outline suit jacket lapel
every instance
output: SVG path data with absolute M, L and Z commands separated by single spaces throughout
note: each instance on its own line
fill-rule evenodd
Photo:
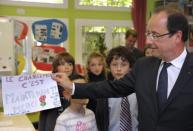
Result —
M 155 66 L 153 66 L 152 71 L 152 79 L 151 86 L 150 87 L 152 88 L 150 88 L 152 96 L 153 105 L 155 108 L 156 114 L 158 114 L 158 107 L 157 98 L 156 87 L 157 77 L 159 66 L 161 62 L 160 58 L 157 62 L 156 60 Z
M 188 83 L 189 79 L 192 78 L 193 72 L 193 58 L 189 55 L 191 54 L 187 54 L 187 56 L 181 70 L 179 75 L 173 88 L 167 101 L 167 102 L 163 108 L 162 112 L 163 111 L 169 106 L 169 105 L 177 96 L 182 89 L 186 86 L 186 83 Z

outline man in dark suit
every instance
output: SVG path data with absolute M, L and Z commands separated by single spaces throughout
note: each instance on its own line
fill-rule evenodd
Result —
M 144 56 L 143 52 L 137 48 L 136 49 L 135 44 L 137 40 L 137 32 L 135 30 L 131 29 L 130 29 L 126 31 L 125 36 L 125 45 L 130 52 L 131 52 L 133 57 L 135 61 L 139 58 Z
M 74 84 L 67 78 L 65 74 L 57 74 L 53 79 L 57 81 L 60 85 L 64 87 L 66 92 L 72 93 L 74 95 L 71 97 L 82 98 L 89 97 L 93 98 L 116 97 L 120 97 L 126 96 L 134 92 L 136 92 L 138 102 L 139 114 L 139 131 L 193 131 L 193 55 L 187 52 L 185 46 L 185 42 L 188 37 L 188 22 L 185 16 L 181 13 L 174 9 L 165 7 L 155 11 L 148 23 L 146 37 L 147 35 L 147 41 L 151 46 L 153 48 L 158 50 L 160 55 L 160 59 L 155 57 L 150 57 L 139 59 L 134 66 L 131 72 L 127 74 L 124 78 L 116 81 L 105 81 L 96 83 L 80 84 Z M 163 79 L 161 74 L 164 74 L 166 79 L 161 82 L 161 78 Z M 170 63 L 170 67 L 165 68 L 166 62 Z M 165 73 L 161 71 L 165 69 Z

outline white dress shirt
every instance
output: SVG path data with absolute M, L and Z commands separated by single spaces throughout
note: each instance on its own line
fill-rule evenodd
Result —
M 178 77 L 184 62 L 187 55 L 187 52 L 185 48 L 184 47 L 184 51 L 181 53 L 182 54 L 173 60 L 168 62 L 169 63 L 173 64 L 167 68 L 168 76 L 168 83 L 167 98 L 168 98 L 171 92 Z M 159 68 L 158 72 L 157 79 L 156 89 L 158 89 L 158 82 L 160 73 L 163 66 L 164 61 L 162 61 Z
M 108 98 L 109 116 L 109 127 L 108 131 L 119 131 L 120 129 L 120 118 L 121 106 L 121 102 L 122 98 Z M 138 111 L 136 95 L 135 93 L 130 94 L 132 95 L 127 96 L 130 106 L 130 110 L 132 123 L 132 131 L 138 131 Z

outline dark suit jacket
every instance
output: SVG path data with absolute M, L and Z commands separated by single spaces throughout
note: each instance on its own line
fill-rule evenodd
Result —
M 144 54 L 140 49 L 133 47 L 135 48 L 129 49 L 134 59 L 134 61 L 135 61 L 144 56 Z
M 156 79 L 158 71 L 159 66 L 161 61 L 157 58 L 149 57 L 151 58 L 143 58 L 138 61 L 137 62 L 130 73 L 128 74 L 122 79 L 115 81 L 106 81 L 95 84 L 90 83 L 85 85 L 75 84 L 75 92 L 74 97 L 78 98 L 89 97 L 93 98 L 110 97 L 119 97 L 126 96 L 134 92 L 136 92 L 138 102 L 139 114 L 139 131 L 193 131 L 193 54 L 188 53 L 180 73 L 168 99 L 163 110 L 159 113 L 156 94 Z

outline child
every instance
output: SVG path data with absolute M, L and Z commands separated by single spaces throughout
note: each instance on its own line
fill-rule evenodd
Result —
M 147 43 L 144 49 L 144 54 L 145 56 L 149 56 L 160 57 L 160 55 L 158 49 L 154 48 L 153 48 L 148 44 Z
M 144 55 L 147 56 L 152 56 L 152 50 L 151 46 L 150 46 L 147 44 L 144 49 Z
M 88 82 L 94 82 L 101 81 L 106 79 L 105 68 L 105 59 L 103 55 L 95 52 L 94 52 L 90 54 L 87 61 L 87 78 Z M 87 108 L 88 108 L 94 112 L 95 114 L 96 106 L 96 99 L 89 99 L 89 103 L 87 104 Z
M 45 110 L 40 112 L 39 124 L 38 129 L 40 131 L 53 131 L 55 126 L 56 120 L 59 115 L 59 114 L 63 112 L 65 108 L 69 106 L 69 102 L 65 99 L 64 100 L 63 93 L 63 88 L 59 86 L 58 85 L 59 95 L 60 93 L 60 98 L 62 106 L 57 108 Z M 62 52 L 57 55 L 56 56 L 53 61 L 52 66 L 52 71 L 53 73 L 60 72 L 66 73 L 70 78 L 71 80 L 79 78 L 79 77 L 75 72 L 75 63 L 74 59 L 70 54 L 66 52 Z
M 120 129 L 120 120 L 121 106 L 121 102 L 122 98 L 109 98 L 107 99 L 98 99 L 97 102 L 96 113 L 96 117 L 98 129 L 100 131 L 119 131 Z M 121 78 L 131 70 L 132 65 L 134 62 L 134 61 L 130 53 L 126 47 L 121 46 L 111 49 L 106 59 L 107 64 L 110 69 L 111 73 L 114 78 L 115 79 L 119 79 Z M 137 102 L 135 94 L 132 94 L 127 97 L 129 101 L 130 107 L 131 116 L 132 126 L 132 131 L 137 131 L 137 127 L 138 123 L 137 118 Z
M 85 105 L 88 103 L 88 99 L 71 99 L 71 103 L 70 105 L 57 119 L 56 125 L 54 131 L 97 131 L 97 129 L 95 117 L 94 113 L 90 110 L 85 107 Z M 82 79 L 78 79 L 80 80 L 75 80 L 74 82 L 80 83 L 84 83 L 86 82 Z

